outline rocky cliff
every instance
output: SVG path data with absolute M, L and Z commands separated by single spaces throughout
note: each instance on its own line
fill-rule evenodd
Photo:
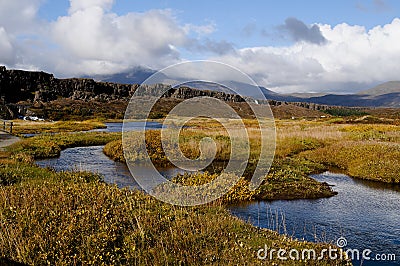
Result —
M 121 84 L 106 82 L 98 82 L 92 79 L 73 78 L 69 79 L 57 79 L 51 74 L 43 72 L 36 72 L 16 70 L 8 70 L 4 67 L 0 67 L 0 94 L 7 103 L 15 103 L 20 101 L 37 102 L 47 102 L 55 100 L 59 98 L 68 98 L 74 100 L 79 100 L 88 101 L 95 100 L 104 102 L 114 100 L 129 100 L 139 86 L 138 84 Z M 170 97 L 180 99 L 184 99 L 201 96 L 208 96 L 213 97 L 230 102 L 242 102 L 245 100 L 238 95 L 234 95 L 216 91 L 202 91 L 184 87 L 176 89 L 172 89 L 168 86 L 160 84 L 144 86 L 144 94 L 149 95 L 156 95 L 159 90 L 168 90 L 164 97 Z
M 16 70 L 8 70 L 4 67 L 0 67 L 0 94 L 7 103 L 15 103 L 21 101 L 35 102 L 39 101 L 44 102 L 48 102 L 60 98 L 67 98 L 79 100 L 101 100 L 105 101 L 115 99 L 128 98 L 134 91 L 138 85 L 120 84 L 101 82 L 97 82 L 92 79 L 81 79 L 77 78 L 65 79 L 57 79 L 51 74 L 43 72 L 36 72 Z
M 129 101 L 132 96 L 139 88 L 139 84 L 121 84 L 109 82 L 100 82 L 87 78 L 81 78 L 59 79 L 48 73 L 17 70 L 7 70 L 6 67 L 0 66 L 0 94 L 4 109 L 1 113 L 8 113 L 8 117 L 14 117 L 18 115 L 25 115 L 29 109 L 34 109 L 37 114 L 44 104 L 53 102 L 62 100 L 67 101 L 78 101 L 82 107 L 84 102 L 91 103 L 107 103 L 118 101 L 122 106 Z M 229 94 L 225 92 L 212 90 L 199 90 L 188 87 L 171 88 L 170 86 L 159 84 L 153 85 L 143 85 L 140 91 L 144 96 L 158 95 L 161 90 L 166 91 L 162 98 L 174 99 L 179 101 L 195 97 L 206 96 L 216 98 L 231 103 L 243 103 L 246 101 L 255 102 L 255 100 L 250 98 L 245 99 L 239 95 Z M 293 105 L 312 110 L 325 110 L 332 107 L 328 105 L 299 102 L 295 103 L 291 103 L 282 101 L 270 100 L 269 105 L 276 106 Z M 258 100 L 260 104 L 267 102 Z M 46 106 L 52 106 L 50 103 Z

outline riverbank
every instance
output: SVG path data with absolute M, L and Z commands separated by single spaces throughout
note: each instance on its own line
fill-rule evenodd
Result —
M 349 124 L 342 121 L 331 120 L 323 122 L 308 121 L 300 121 L 296 122 L 288 121 L 279 121 L 277 126 L 278 130 L 278 135 L 277 156 L 286 156 L 298 158 L 316 164 L 322 165 L 322 169 L 338 168 L 343 173 L 355 178 L 387 183 L 400 184 L 400 178 L 398 174 L 400 170 L 400 127 L 398 123 L 392 124 L 370 123 L 366 121 L 362 122 Z M 289 143 L 298 140 L 306 143 L 309 148 L 292 153 L 296 146 L 291 144 L 279 145 L 279 142 Z M 288 149 L 289 145 L 293 148 Z
M 53 135 L 40 135 L 29 138 L 23 139 L 20 141 L 11 145 L 6 149 L 11 153 L 11 157 L 20 159 L 28 162 L 36 159 L 51 158 L 59 156 L 61 151 L 67 148 L 73 147 L 102 145 L 120 138 L 121 133 L 116 132 L 112 133 L 100 132 L 91 132 L 83 133 L 84 132 L 72 134 L 68 133 L 61 133 Z
M 13 130 L 15 135 L 21 135 L 19 136 L 27 135 L 31 135 L 49 133 L 73 132 L 82 131 L 87 131 L 97 129 L 103 129 L 107 126 L 101 121 L 96 120 L 74 121 L 58 121 L 54 122 L 48 121 L 33 121 L 17 120 L 13 120 L 14 125 Z

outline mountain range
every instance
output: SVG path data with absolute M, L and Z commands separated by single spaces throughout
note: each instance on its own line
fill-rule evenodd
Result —
M 302 102 L 341 106 L 356 107 L 400 107 L 400 81 L 391 81 L 384 83 L 372 88 L 361 91 L 355 94 L 335 94 L 307 93 L 285 94 L 280 94 L 263 87 L 258 88 L 253 85 L 232 81 L 221 82 L 227 86 L 222 86 L 214 83 L 194 82 L 183 84 L 186 86 L 198 89 L 207 90 L 215 90 L 229 93 L 233 92 L 242 95 L 259 99 L 264 97 L 270 100 L 293 102 Z M 89 77 L 99 81 L 129 84 L 140 84 L 143 82 L 157 71 L 142 67 L 138 67 L 124 73 L 120 73 L 111 75 L 95 76 Z M 164 78 L 168 81 L 168 76 Z

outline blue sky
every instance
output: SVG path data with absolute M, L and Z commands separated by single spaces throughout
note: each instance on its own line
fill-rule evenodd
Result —
M 184 24 L 189 23 L 199 25 L 214 23 L 217 30 L 211 36 L 215 39 L 231 41 L 238 49 L 251 46 L 278 45 L 287 44 L 288 40 L 278 35 L 275 28 L 283 23 L 289 17 L 294 17 L 308 24 L 319 23 L 333 25 L 344 23 L 352 25 L 361 25 L 369 29 L 378 25 L 383 25 L 389 23 L 395 18 L 400 16 L 400 1 L 392 0 L 379 1 L 351 0 L 324 1 L 318 0 L 299 1 L 293 0 L 282 0 L 278 1 L 264 0 L 240 1 L 219 1 L 155 0 L 149 1 L 117 0 L 111 10 L 120 15 L 132 12 L 144 12 L 154 9 L 171 9 L 177 20 Z M 39 10 L 40 17 L 50 21 L 55 20 L 60 16 L 68 15 L 69 0 L 62 0 L 52 1 L 46 0 Z
M 115 73 L 128 70 L 139 65 L 156 69 L 187 60 L 208 59 L 230 64 L 246 72 L 260 84 L 279 92 L 350 92 L 360 90 L 388 80 L 398 79 L 400 56 L 398 45 L 400 41 L 400 0 L 306 1 L 261 1 L 202 1 L 166 0 L 144 1 L 122 0 L 0 0 L 0 63 L 8 67 L 50 71 L 61 77 Z

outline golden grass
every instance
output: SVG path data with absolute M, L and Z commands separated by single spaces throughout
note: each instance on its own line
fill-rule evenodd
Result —
M 98 145 L 108 143 L 104 151 L 116 160 L 124 161 L 120 134 L 89 133 L 49 135 L 31 138 L 16 144 L 9 151 L 1 154 L 0 171 L 0 255 L 9 259 L 31 265 L 184 265 L 202 265 L 206 264 L 229 265 L 245 264 L 254 265 L 263 263 L 256 258 L 257 250 L 265 246 L 292 249 L 314 248 L 318 250 L 326 248 L 327 244 L 315 244 L 297 241 L 270 231 L 256 228 L 232 216 L 219 204 L 257 199 L 289 199 L 331 196 L 332 192 L 324 185 L 306 176 L 331 165 L 340 167 L 353 176 L 386 182 L 398 182 L 400 152 L 399 141 L 399 127 L 384 125 L 353 125 L 306 121 L 277 121 L 277 154 L 271 170 L 262 186 L 253 195 L 246 190 L 247 180 L 243 177 L 236 187 L 220 201 L 208 206 L 187 208 L 177 207 L 162 203 L 140 192 L 116 188 L 100 181 L 99 176 L 89 173 L 56 173 L 48 169 L 41 169 L 31 164 L 33 158 L 56 156 L 61 149 L 78 145 Z M 205 136 L 209 136 L 222 145 L 227 145 L 226 132 L 218 123 L 212 124 L 193 123 L 193 127 L 186 130 L 182 137 L 182 144 L 188 157 L 198 157 L 198 140 Z M 187 185 L 201 184 L 213 179 L 216 175 L 204 174 L 178 176 L 173 181 Z M 247 121 L 251 142 L 254 148 L 253 155 L 257 155 L 258 138 L 254 121 Z M 158 151 L 159 146 L 157 133 L 148 133 L 153 140 L 150 145 L 156 160 L 164 160 L 163 154 Z M 296 261 L 296 265 L 345 265 L 343 261 Z M 276 259 L 265 263 L 280 265 L 293 265 L 294 261 L 281 261 Z M 228 155 L 222 152 L 218 157 L 224 161 Z M 252 171 L 251 161 L 247 171 Z
M 291 239 L 268 230 L 259 229 L 230 215 L 227 210 L 217 205 L 211 205 L 200 207 L 175 207 L 161 202 L 140 192 L 117 188 L 98 181 L 98 177 L 89 173 L 57 173 L 30 165 L 16 163 L 1 166 L 0 177 L 9 172 L 23 178 L 14 181 L 13 185 L 7 184 L 0 185 L 0 255 L 10 260 L 35 265 L 194 265 L 215 264 L 219 265 L 254 264 L 262 263 L 257 258 L 257 251 L 265 245 L 271 247 L 306 249 L 313 248 L 319 252 L 324 248 L 328 248 L 328 244 L 315 244 Z M 346 265 L 344 261 L 326 259 L 321 261 L 298 261 L 296 265 Z M 294 261 L 281 261 L 275 258 L 266 262 L 282 265 L 292 265 Z
M 85 131 L 102 128 L 106 127 L 104 123 L 95 120 L 77 121 L 61 121 L 57 122 L 39 121 L 34 121 L 14 120 L 13 133 L 17 135 L 30 134 L 52 133 L 67 132 Z
M 119 133 L 91 132 L 89 133 L 63 133 L 52 135 L 39 135 L 28 139 L 24 139 L 8 147 L 7 150 L 14 156 L 23 156 L 20 154 L 24 154 L 30 156 L 34 159 L 56 157 L 60 155 L 61 150 L 72 147 L 81 146 L 88 146 L 103 145 L 109 142 L 120 138 L 121 134 Z
M 277 127 L 277 139 L 294 138 L 311 138 L 325 141 L 342 139 L 346 134 L 340 130 L 344 125 L 333 124 L 324 122 L 319 122 L 302 120 L 300 121 L 279 121 L 276 123 Z
M 390 183 L 400 183 L 400 144 L 395 143 L 372 141 L 343 141 L 345 142 L 336 143 L 329 146 L 304 153 L 303 156 L 308 159 L 313 161 L 340 168 L 346 171 L 351 176 L 365 179 Z
M 229 203 L 241 201 L 272 199 L 318 198 L 336 195 L 330 187 L 315 181 L 306 175 L 321 170 L 321 165 L 309 163 L 295 159 L 286 160 L 285 157 L 292 157 L 303 151 L 310 150 L 323 146 L 323 144 L 320 140 L 311 138 L 300 138 L 288 137 L 284 139 L 278 139 L 276 155 L 272 170 L 263 185 L 259 190 L 253 191 L 248 190 L 249 181 L 257 165 L 260 152 L 260 140 L 258 132 L 254 128 L 248 128 L 250 143 L 250 159 L 243 176 L 240 186 L 236 186 L 221 200 L 225 203 Z M 138 141 L 137 132 L 127 134 L 125 142 L 125 156 L 124 155 L 122 141 L 118 140 L 105 144 L 104 153 L 114 160 L 125 162 L 125 157 L 131 162 L 139 162 L 144 159 L 146 151 L 152 160 L 153 164 L 159 167 L 167 167 L 172 165 L 163 150 L 161 143 L 161 135 L 159 130 L 151 130 L 146 132 L 146 146 Z M 210 126 L 216 129 L 210 131 L 209 127 L 202 124 L 196 127 L 185 128 L 181 131 L 179 147 L 170 147 L 177 152 L 181 149 L 184 155 L 191 159 L 195 159 L 199 158 L 199 143 L 202 138 L 207 137 L 211 138 L 216 142 L 217 152 L 214 162 L 226 162 L 230 160 L 230 141 L 227 131 L 219 126 L 221 125 L 217 123 Z M 205 174 L 177 176 L 174 181 L 184 185 L 197 185 L 202 180 L 207 183 L 213 179 L 214 175 L 210 175 L 206 172 Z M 208 171 L 215 171 L 212 164 Z M 168 195 L 168 189 L 164 188 L 166 191 Z
M 301 158 L 324 164 L 326 168 L 332 166 L 341 168 L 348 174 L 354 177 L 378 181 L 398 183 L 398 175 L 400 164 L 400 158 L 396 144 L 400 143 L 400 126 L 381 124 L 336 124 L 329 121 L 279 120 L 276 122 L 277 130 L 275 161 L 287 158 Z M 193 159 L 199 157 L 199 140 L 207 135 L 215 140 L 218 146 L 217 161 L 228 161 L 231 155 L 226 151 L 229 147 L 229 140 L 227 132 L 218 122 L 204 123 L 210 120 L 202 118 L 190 122 L 191 127 L 183 130 L 181 134 L 181 143 L 180 147 L 186 156 Z M 259 154 L 260 138 L 256 129 L 257 123 L 251 120 L 245 120 L 251 145 L 251 154 L 250 161 L 255 161 Z M 159 138 L 152 136 L 150 144 L 153 148 L 147 150 L 154 154 L 153 159 L 154 164 L 168 165 L 168 160 L 162 152 L 161 145 L 157 144 Z M 117 141 L 107 145 L 104 152 L 112 158 L 123 161 L 122 148 L 122 143 Z M 238 122 L 234 120 L 226 120 L 228 130 L 236 127 Z
M 399 183 L 400 157 L 399 142 L 400 144 L 400 126 L 380 124 L 336 124 L 317 122 L 291 122 L 286 121 L 278 123 L 277 157 L 284 157 L 298 154 L 297 156 L 323 164 L 328 167 L 332 166 L 340 168 L 345 172 L 351 176 L 359 178 L 391 183 Z M 304 145 L 308 142 L 308 148 Z
M 323 244 L 313 244 L 295 241 L 266 230 L 257 229 L 229 215 L 219 204 L 242 201 L 328 197 L 334 195 L 329 187 L 306 176 L 330 166 L 340 167 L 352 176 L 385 182 L 399 183 L 400 161 L 399 127 L 391 125 L 355 125 L 308 121 L 277 121 L 277 153 L 270 172 L 259 189 L 254 192 L 247 191 L 248 181 L 245 176 L 225 197 L 213 205 L 194 208 L 173 207 L 159 202 L 139 192 L 118 189 L 98 181 L 98 177 L 87 173 L 57 173 L 29 165 L 33 157 L 52 156 L 64 148 L 76 145 L 88 145 L 110 142 L 105 148 L 105 153 L 123 162 L 122 143 L 118 134 L 89 133 L 85 134 L 64 134 L 31 138 L 13 146 L 14 161 L 5 156 L 0 162 L 0 235 L 0 253 L 13 260 L 31 264 L 69 265 L 74 264 L 136 264 L 147 265 L 184 264 L 200 265 L 206 262 L 212 264 L 260 264 L 255 256 L 258 249 L 265 245 L 293 248 L 323 246 Z M 209 136 L 226 149 L 227 133 L 219 123 L 200 125 L 183 130 L 181 143 L 186 155 L 193 158 L 199 155 L 198 141 L 205 136 Z M 208 182 L 216 176 L 206 172 L 203 174 L 178 176 L 173 181 L 189 186 Z M 165 156 L 160 152 L 159 132 L 149 131 L 150 151 L 156 162 L 163 162 Z M 257 155 L 259 139 L 255 129 L 256 123 L 248 122 L 253 155 Z M 318 265 L 340 264 L 342 262 L 318 261 Z M 223 161 L 230 157 L 225 152 L 216 156 Z M 250 175 L 253 165 L 251 160 L 246 170 Z M 293 262 L 269 261 L 280 265 Z M 298 262 L 308 266 L 314 262 Z

